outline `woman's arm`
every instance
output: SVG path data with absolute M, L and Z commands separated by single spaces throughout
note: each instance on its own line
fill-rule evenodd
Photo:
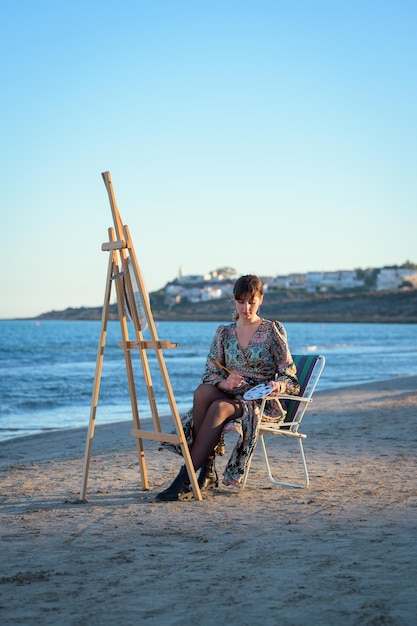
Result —
M 206 361 L 205 368 L 202 378 L 202 382 L 204 383 L 216 385 L 226 379 L 228 375 L 226 371 L 221 368 L 216 362 L 216 361 L 222 365 L 224 364 L 224 332 L 225 326 L 221 325 L 217 329 L 213 338 Z

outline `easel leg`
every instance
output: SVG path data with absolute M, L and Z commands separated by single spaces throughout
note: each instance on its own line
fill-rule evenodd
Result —
M 135 428 L 140 430 L 140 423 L 137 399 L 131 353 L 129 346 L 129 337 L 126 317 L 123 305 L 124 299 L 123 289 L 120 280 L 116 279 L 116 285 L 118 308 L 121 332 L 122 336 L 122 340 L 130 398 L 131 402 L 132 416 Z M 142 483 L 142 488 L 149 491 L 149 485 L 148 481 L 143 442 L 142 438 L 136 438 L 136 444 Z
M 113 259 L 113 255 L 110 255 L 103 308 L 102 313 L 100 336 L 98 347 L 96 362 L 96 366 L 91 405 L 84 460 L 82 482 L 80 494 L 80 500 L 85 503 L 86 497 L 87 485 L 91 455 L 92 444 L 94 435 L 96 414 L 98 402 L 102 369 L 106 339 L 107 328 L 111 290 L 111 278 L 113 274 L 113 270 L 114 264 Z

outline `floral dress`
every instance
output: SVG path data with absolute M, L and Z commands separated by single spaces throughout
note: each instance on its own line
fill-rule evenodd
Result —
M 206 362 L 206 367 L 201 382 L 214 385 L 227 378 L 228 373 L 218 366 L 215 361 L 244 378 L 246 385 L 227 392 L 231 396 L 240 400 L 243 410 L 242 416 L 226 424 L 223 432 L 237 431 L 239 437 L 223 474 L 223 484 L 237 486 L 241 483 L 247 465 L 257 442 L 261 400 L 244 400 L 243 395 L 246 391 L 256 385 L 274 380 L 284 382 L 286 386 L 285 394 L 299 394 L 299 386 L 296 374 L 296 369 L 288 346 L 285 328 L 280 322 L 262 319 L 261 323 L 255 332 L 245 350 L 240 347 L 236 332 L 236 322 L 219 326 L 213 338 Z M 284 417 L 280 401 L 268 401 L 263 420 L 276 422 L 281 421 Z M 192 409 L 180 417 L 188 446 L 191 447 L 193 439 L 193 416 Z M 225 450 L 223 435 L 216 449 L 217 454 L 223 455 Z M 181 453 L 179 446 L 166 444 L 162 447 Z

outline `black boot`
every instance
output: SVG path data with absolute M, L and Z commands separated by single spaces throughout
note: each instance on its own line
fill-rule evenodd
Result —
M 169 487 L 156 495 L 156 501 L 168 501 L 187 500 L 193 498 L 193 493 L 191 489 L 190 481 L 185 464 L 180 468 L 180 472 Z
M 208 489 L 217 488 L 219 483 L 218 478 L 217 472 L 215 466 L 215 457 L 213 456 L 208 458 L 205 464 L 201 466 L 201 467 L 198 479 L 198 484 L 201 491 L 207 491 Z

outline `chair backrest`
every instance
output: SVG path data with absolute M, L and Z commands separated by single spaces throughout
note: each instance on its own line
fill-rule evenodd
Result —
M 297 369 L 297 375 L 300 386 L 300 391 L 299 395 L 307 398 L 311 398 L 313 394 L 325 364 L 325 357 L 322 355 L 293 355 L 293 359 Z M 285 400 L 287 414 L 284 423 L 292 423 L 296 422 L 297 427 L 301 421 L 307 408 L 308 404 L 293 400 Z

